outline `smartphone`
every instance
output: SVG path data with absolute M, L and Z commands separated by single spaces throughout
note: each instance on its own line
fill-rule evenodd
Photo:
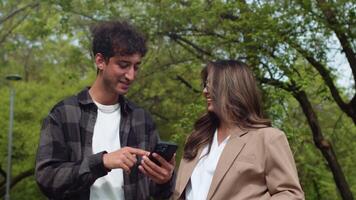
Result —
M 170 161 L 172 158 L 178 147 L 177 144 L 170 142 L 166 142 L 160 141 L 162 142 L 157 143 L 153 151 L 150 153 L 149 158 L 152 161 L 159 166 L 161 166 L 160 162 L 154 158 L 152 154 L 155 153 L 159 154 L 162 157 L 167 161 Z

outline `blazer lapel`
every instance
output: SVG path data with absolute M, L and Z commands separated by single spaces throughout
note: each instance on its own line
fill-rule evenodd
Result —
M 189 181 L 193 171 L 199 160 L 199 158 L 202 152 L 203 148 L 200 148 L 198 151 L 197 156 L 191 161 L 190 162 L 186 162 L 187 161 L 183 160 L 180 162 L 185 162 L 185 165 L 184 168 L 180 168 L 179 170 L 181 171 L 181 175 L 180 177 L 181 179 L 178 190 L 179 197 L 181 196 Z
M 230 167 L 245 145 L 246 143 L 246 139 L 242 137 L 241 136 L 246 133 L 247 133 L 247 131 L 243 131 L 236 134 L 231 135 L 227 143 L 224 148 L 223 152 L 222 152 L 217 165 L 210 187 L 208 194 L 207 199 L 211 199 L 215 192 L 219 184 Z

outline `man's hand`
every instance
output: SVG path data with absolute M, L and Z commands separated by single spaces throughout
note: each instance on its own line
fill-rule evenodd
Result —
M 144 150 L 130 147 L 124 147 L 116 151 L 109 153 L 103 155 L 103 161 L 105 168 L 110 169 L 122 168 L 125 172 L 130 173 L 130 169 L 136 164 L 137 160 L 136 156 L 142 156 L 147 155 L 150 153 Z
M 171 179 L 175 166 L 175 153 L 174 155 L 171 160 L 172 161 L 167 162 L 164 158 L 155 153 L 153 153 L 153 157 L 160 162 L 161 166 L 157 165 L 148 158 L 147 155 L 142 157 L 141 165 L 139 166 L 139 170 L 146 175 L 152 179 L 155 183 L 159 184 L 163 184 L 167 182 Z

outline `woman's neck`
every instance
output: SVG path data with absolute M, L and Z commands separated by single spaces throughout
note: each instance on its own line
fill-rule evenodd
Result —
M 222 124 L 219 125 L 217 135 L 218 144 L 219 146 L 222 142 L 223 141 L 231 134 L 229 126 L 226 126 L 228 125 L 222 123 Z
M 230 125 L 225 123 L 221 123 L 218 128 L 218 133 L 217 137 L 219 146 L 228 136 L 229 136 L 235 132 L 239 131 L 241 129 L 238 126 L 234 125 Z

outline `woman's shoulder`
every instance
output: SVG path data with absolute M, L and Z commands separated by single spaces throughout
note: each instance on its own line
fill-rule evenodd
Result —
M 262 136 L 266 139 L 268 140 L 275 139 L 281 137 L 286 137 L 284 132 L 281 130 L 277 128 L 273 127 L 262 127 L 264 128 L 260 128 L 255 130 L 258 135 Z

